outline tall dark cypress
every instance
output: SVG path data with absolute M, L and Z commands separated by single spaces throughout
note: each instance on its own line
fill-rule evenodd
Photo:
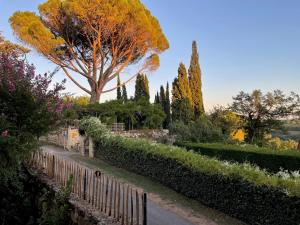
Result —
M 155 96 L 154 103 L 156 104 L 160 104 L 160 96 L 158 91 Z
M 118 74 L 117 79 L 117 100 L 122 100 L 121 84 L 120 78 Z
M 171 109 L 170 98 L 169 83 L 167 83 L 165 95 L 166 95 L 165 110 L 166 115 L 165 124 L 165 128 L 169 128 L 169 127 L 171 123 Z
M 202 90 L 202 83 L 201 79 L 202 79 L 201 71 L 199 62 L 199 58 L 196 41 L 193 41 L 192 48 L 192 53 L 189 70 L 188 69 L 189 77 L 189 84 L 191 92 L 192 98 L 192 104 L 194 108 L 195 119 L 197 119 L 202 115 L 205 113 L 203 101 Z
M 163 85 L 161 85 L 160 90 L 160 103 L 161 103 L 163 110 L 165 107 L 165 102 L 166 98 L 165 95 L 165 91 Z
M 123 102 L 127 102 L 128 100 L 127 90 L 125 85 L 123 83 L 122 88 L 122 98 Z

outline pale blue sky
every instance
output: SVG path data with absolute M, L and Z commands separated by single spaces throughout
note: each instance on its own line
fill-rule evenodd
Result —
M 203 80 L 203 94 L 206 108 L 211 108 L 214 104 L 226 105 L 231 102 L 232 96 L 237 94 L 240 90 L 249 91 L 256 89 L 261 89 L 265 91 L 276 89 L 281 89 L 286 92 L 293 91 L 300 93 L 300 0 L 185 0 L 165 0 L 161 1 L 147 0 L 141 0 L 159 20 L 163 29 L 170 43 L 170 49 L 161 56 L 161 66 L 157 71 L 149 75 L 152 97 L 161 84 L 172 81 L 177 74 L 178 65 L 182 60 L 188 68 L 190 57 L 192 40 L 196 40 L 198 44 Z M 15 10 L 35 10 L 43 0 L 0 0 L 0 29 L 7 38 L 15 41 L 7 19 Z M 35 64 L 39 73 L 51 70 L 55 67 L 33 51 L 28 58 Z M 69 82 L 67 82 L 67 91 L 77 94 L 81 91 Z M 103 96 L 102 100 L 116 97 L 114 92 Z M 134 82 L 128 86 L 129 94 L 133 95 L 134 87 Z M 59 72 L 56 77 L 57 80 L 64 78 L 63 72 Z

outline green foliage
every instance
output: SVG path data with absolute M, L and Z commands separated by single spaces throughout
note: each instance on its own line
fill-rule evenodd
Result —
M 155 96 L 154 103 L 155 104 L 160 104 L 160 94 L 157 92 Z
M 102 123 L 101 122 L 98 118 L 94 117 L 88 117 L 90 118 L 85 118 L 80 121 L 80 129 L 84 131 L 87 135 L 97 141 L 104 141 L 108 139 L 110 135 L 110 133 L 106 126 Z
M 179 141 L 205 142 L 214 142 L 223 141 L 224 137 L 220 129 L 212 124 L 210 120 L 209 120 L 205 117 L 201 117 L 201 118 L 194 122 L 190 122 L 189 124 L 186 124 L 182 122 L 173 122 L 170 127 L 170 133 L 176 136 L 176 140 Z
M 63 84 L 56 84 L 51 88 L 53 74 L 49 74 L 39 75 L 35 74 L 35 69 L 33 65 L 30 65 L 20 58 L 18 54 L 13 52 L 10 56 L 5 52 L 0 52 L 0 162 L 1 160 L 0 169 L 8 170 L 12 167 L 18 167 L 21 161 L 33 151 L 38 138 L 53 129 L 57 127 L 57 123 L 63 119 L 62 111 L 66 108 L 61 98 L 60 91 L 64 89 Z
M 186 97 L 185 99 L 173 100 L 171 105 L 172 111 L 172 119 L 173 123 L 177 121 L 180 121 L 186 124 L 190 123 L 193 119 L 193 110 L 190 104 L 190 102 Z
M 137 102 L 138 101 L 143 98 L 149 101 L 150 97 L 149 86 L 149 82 L 147 76 L 144 74 L 138 74 L 136 80 L 135 89 L 135 93 L 134 98 Z
M 215 208 L 240 219 L 250 224 L 277 225 L 295 225 L 300 222 L 300 217 L 298 213 L 300 206 L 300 174 L 295 172 L 291 175 L 283 172 L 275 175 L 271 175 L 248 164 L 242 164 L 223 162 L 190 152 L 188 152 L 181 148 L 160 144 L 155 144 L 144 140 L 128 139 L 117 136 L 111 136 L 104 141 L 97 143 L 97 147 L 96 156 L 103 158 L 118 166 L 152 178 L 160 182 L 189 197 L 196 199 L 209 206 Z M 276 201 L 276 207 L 273 206 Z
M 0 170 L 0 223 L 4 225 L 22 225 L 26 224 L 31 225 L 71 225 L 72 223 L 70 219 L 70 204 L 68 203 L 70 192 L 70 185 L 66 188 L 58 192 L 57 194 L 44 183 L 31 173 L 23 166 L 13 170 L 7 171 Z
M 122 99 L 124 103 L 128 101 L 128 99 L 127 90 L 125 85 L 122 85 Z
M 64 225 L 71 224 L 70 217 L 71 206 L 69 202 L 69 200 L 72 188 L 73 177 L 71 176 L 68 181 L 66 187 L 64 187 L 58 192 L 54 194 L 52 190 L 44 194 L 42 198 L 41 206 L 42 208 L 42 214 L 39 220 L 39 225 Z
M 155 97 L 154 103 L 156 104 L 160 104 L 163 110 L 166 115 L 166 117 L 164 121 L 163 122 L 163 128 L 165 129 L 169 128 L 171 121 L 171 115 L 170 100 L 169 89 L 169 85 L 167 82 L 166 90 L 165 90 L 163 85 L 161 85 L 160 89 L 160 93 L 157 92 L 156 96 Z
M 192 53 L 189 70 L 188 69 L 189 77 L 189 84 L 191 92 L 192 100 L 192 104 L 194 108 L 195 119 L 197 120 L 199 117 L 205 115 L 204 106 L 202 92 L 202 81 L 201 79 L 202 77 L 199 62 L 199 58 L 196 41 L 193 41 L 192 48 Z
M 169 83 L 167 83 L 166 90 L 166 100 L 164 105 L 164 109 L 166 116 L 166 118 L 164 122 L 164 126 L 165 128 L 169 128 L 171 123 L 171 107 L 170 98 Z
M 179 142 L 175 144 L 185 148 L 188 150 L 192 150 L 195 152 L 211 157 L 215 157 L 221 160 L 231 161 L 241 163 L 248 162 L 252 164 L 256 165 L 271 172 L 276 173 L 282 170 L 295 171 L 300 169 L 300 152 L 289 150 L 281 151 L 275 150 L 277 149 L 264 148 L 251 145 L 235 145 L 216 143 L 205 143 Z
M 117 100 L 118 100 L 122 101 L 122 97 L 121 86 L 120 76 L 118 74 L 117 79 Z
M 41 184 L 41 181 L 31 175 L 23 164 L 24 160 L 28 159 L 31 153 L 36 150 L 38 138 L 53 129 L 57 127 L 57 123 L 63 120 L 63 113 L 65 105 L 61 96 L 60 91 L 64 89 L 63 84 L 55 84 L 51 87 L 53 74 L 36 75 L 34 66 L 30 65 L 20 58 L 20 50 L 11 50 L 17 46 L 11 45 L 10 50 L 5 51 L 0 47 L 0 163 L 0 224 L 7 225 L 21 225 L 26 224 L 34 225 L 39 224 L 37 220 L 41 215 L 41 211 L 38 205 L 39 198 L 44 194 L 45 185 Z
M 148 100 L 142 98 L 138 101 L 128 101 L 123 103 L 119 101 L 110 101 L 105 103 L 99 104 L 92 104 L 78 110 L 78 114 L 82 117 L 87 116 L 96 116 L 100 118 L 102 122 L 108 125 L 117 122 L 121 122 L 125 123 L 125 129 L 154 129 L 161 128 L 163 122 L 165 118 L 165 114 L 162 109 L 160 105 L 150 104 Z
M 174 79 L 172 93 L 172 102 L 183 99 L 188 99 L 189 103 L 190 103 L 192 107 L 193 105 L 190 87 L 189 88 L 189 83 L 186 69 L 183 63 L 180 63 L 178 70 L 178 77 Z
M 185 123 L 189 123 L 193 118 L 194 120 L 194 113 L 193 109 L 191 91 L 189 85 L 189 83 L 185 66 L 181 63 L 179 66 L 178 71 L 178 77 L 174 79 L 172 86 L 172 106 L 171 104 L 172 112 L 172 120 L 175 121 L 182 121 Z
M 233 112 L 229 110 L 222 107 L 214 107 L 213 111 L 210 113 L 209 118 L 215 126 L 220 128 L 221 129 L 223 134 L 228 138 L 230 138 L 230 135 L 236 130 L 244 126 L 244 121 L 240 116 Z

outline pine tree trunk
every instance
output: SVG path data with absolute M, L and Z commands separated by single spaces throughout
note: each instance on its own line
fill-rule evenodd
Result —
M 91 96 L 90 101 L 91 104 L 98 103 L 99 103 L 101 94 L 99 92 L 95 91 L 93 91 Z
M 298 145 L 297 149 L 300 151 L 300 140 L 299 138 Z

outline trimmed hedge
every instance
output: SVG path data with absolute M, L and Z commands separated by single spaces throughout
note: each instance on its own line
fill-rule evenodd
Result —
M 83 121 L 83 126 L 89 136 L 93 137 L 96 142 L 96 157 L 106 159 L 115 165 L 154 179 L 182 194 L 188 197 L 195 199 L 208 206 L 221 211 L 239 219 L 249 224 L 262 225 L 300 225 L 300 175 L 295 173 L 293 178 L 287 174 L 277 175 L 271 175 L 248 164 L 234 164 L 213 159 L 208 158 L 199 154 L 188 152 L 183 149 L 166 145 L 151 143 L 145 140 L 136 140 L 106 135 L 97 128 L 97 123 L 95 119 Z
M 291 171 L 295 171 L 300 170 L 300 153 L 296 151 L 283 151 L 273 150 L 265 148 L 261 148 L 253 146 L 246 146 L 223 144 L 214 143 L 216 144 L 199 143 L 183 142 L 181 143 L 176 143 L 177 146 L 183 147 L 189 150 L 211 157 L 215 157 L 221 160 L 231 161 L 241 163 L 248 162 L 252 164 L 256 165 L 273 173 L 278 173 L 281 169 Z

